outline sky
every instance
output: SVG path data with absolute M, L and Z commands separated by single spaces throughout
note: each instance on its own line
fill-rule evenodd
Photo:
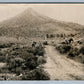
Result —
M 71 22 L 78 23 L 84 25 L 84 4 L 0 4 L 0 21 L 2 21 L 10 18 L 15 16 L 19 14 L 25 10 L 29 8 L 32 8 L 39 13 L 44 15 L 47 16 L 48 16 L 54 19 L 61 21 L 65 21 L 68 22 L 66 21 Z

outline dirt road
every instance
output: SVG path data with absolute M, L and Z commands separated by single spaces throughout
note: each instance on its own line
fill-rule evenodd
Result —
M 57 52 L 56 49 L 52 46 L 48 46 L 50 45 L 46 46 L 45 50 L 46 52 L 45 56 L 47 56 L 47 62 L 44 66 L 44 70 L 48 72 L 50 76 L 51 80 L 83 80 L 84 78 L 84 68 L 83 64 L 76 62 L 68 58 L 67 58 L 59 53 L 58 54 L 58 50 Z

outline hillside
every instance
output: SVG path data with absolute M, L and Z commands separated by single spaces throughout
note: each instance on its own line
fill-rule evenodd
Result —
M 73 33 L 77 31 L 78 31 L 78 30 L 83 28 L 84 27 L 80 25 L 75 23 L 71 23 L 63 22 L 55 20 L 53 20 L 53 19 L 46 16 L 44 16 L 38 13 L 32 9 L 30 8 L 27 9 L 20 14 L 16 15 L 18 16 L 13 17 L 10 19 L 4 21 L 0 23 L 0 36 L 8 36 L 15 37 L 19 38 L 17 37 L 23 37 L 25 38 L 30 37 L 28 38 L 35 37 L 41 37 L 41 38 L 45 36 L 45 34 L 50 33 L 63 33 L 68 34 L 72 32 L 73 30 Z

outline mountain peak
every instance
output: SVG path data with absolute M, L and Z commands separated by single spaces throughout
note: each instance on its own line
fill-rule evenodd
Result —
M 30 14 L 39 14 L 32 8 L 27 8 L 27 9 L 22 12 L 29 15 Z
M 72 25 L 72 23 L 70 27 L 70 24 L 64 22 L 64 23 L 54 20 L 53 19 L 46 16 L 42 15 L 35 11 L 31 8 L 28 8 L 21 13 L 16 16 L 5 21 L 1 23 L 0 24 L 0 34 L 6 36 L 13 36 L 18 37 L 16 36 L 20 37 L 18 36 L 25 37 L 34 37 L 40 35 L 38 36 L 42 36 L 47 33 L 51 33 L 51 32 L 53 33 L 60 32 L 58 33 L 62 32 L 69 33 L 73 30 L 72 29 L 76 28 L 77 30 L 77 27 L 79 28 L 82 26 L 73 26 L 77 24 Z
M 27 8 L 26 11 L 34 11 L 34 9 L 32 8 Z

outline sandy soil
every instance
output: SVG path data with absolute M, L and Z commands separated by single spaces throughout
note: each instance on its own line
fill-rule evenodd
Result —
M 62 55 L 57 51 L 56 50 L 53 46 L 48 45 L 48 47 L 47 45 L 45 49 L 46 53 L 45 56 L 47 56 L 47 62 L 44 66 L 44 70 L 49 73 L 51 81 L 52 80 L 84 80 L 84 65 L 80 63 L 74 61 L 70 59 L 65 57 L 65 56 Z

